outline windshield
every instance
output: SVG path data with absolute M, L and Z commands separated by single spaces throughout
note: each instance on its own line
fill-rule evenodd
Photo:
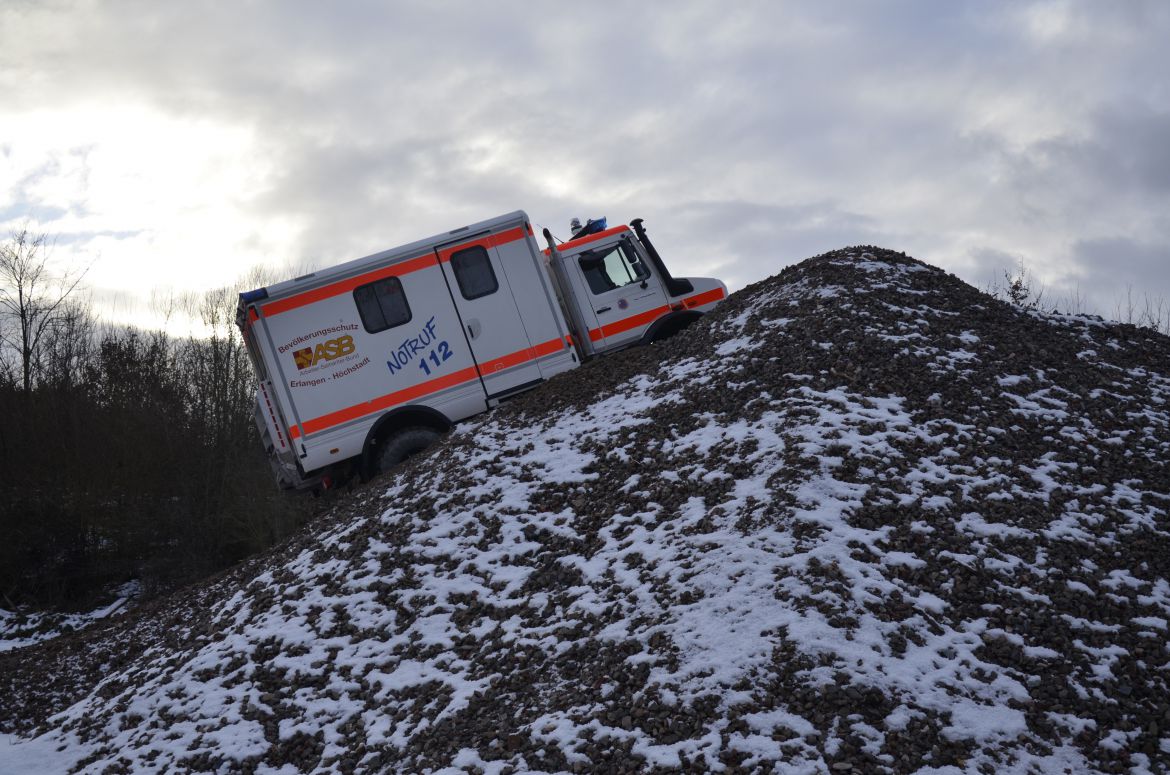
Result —
M 601 294 L 624 286 L 642 281 L 650 274 L 643 263 L 632 253 L 623 241 L 612 246 L 589 251 L 579 257 L 579 264 L 593 294 Z

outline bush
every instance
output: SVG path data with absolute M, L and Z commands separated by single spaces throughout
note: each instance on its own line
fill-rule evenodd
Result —
M 222 327 L 207 339 L 172 340 L 163 334 L 124 329 L 99 333 L 92 319 L 82 316 L 44 343 L 35 382 L 27 392 L 17 379 L 0 380 L 0 509 L 0 606 L 76 606 L 88 605 L 102 590 L 139 577 L 147 594 L 163 592 L 214 572 L 280 541 L 308 518 L 313 504 L 278 493 L 251 419 L 254 378 L 237 332 Z

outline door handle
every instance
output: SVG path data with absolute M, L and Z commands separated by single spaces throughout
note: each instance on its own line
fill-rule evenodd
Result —
M 481 322 L 477 319 L 471 319 L 466 323 L 466 328 L 470 339 L 474 339 L 478 337 L 482 330 Z
M 610 311 L 612 307 L 608 306 L 607 306 L 602 308 L 595 310 L 596 313 L 600 313 Z

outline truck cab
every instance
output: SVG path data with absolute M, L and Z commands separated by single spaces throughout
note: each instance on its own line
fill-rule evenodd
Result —
M 551 234 L 545 230 L 549 248 L 544 251 L 557 286 L 565 291 L 562 301 L 573 328 L 577 333 L 584 358 L 666 338 L 684 328 L 727 296 L 727 288 L 721 281 L 711 278 L 676 278 L 671 274 L 647 236 L 641 218 L 628 225 L 606 228 L 604 219 L 592 221 L 568 242 L 555 244 Z

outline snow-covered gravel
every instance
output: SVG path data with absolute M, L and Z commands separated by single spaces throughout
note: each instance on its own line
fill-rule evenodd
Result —
M 937 269 L 874 247 L 819 256 L 735 295 L 720 310 L 673 341 L 592 363 L 468 425 L 393 476 L 344 498 L 320 529 L 217 579 L 93 631 L 0 655 L 0 772 L 40 750 L 84 772 L 624 772 L 1157 773 L 1170 768 L 1167 626 L 1170 621 L 1170 340 L 1092 319 L 1034 315 L 998 303 Z
M 111 617 L 122 615 L 132 608 L 141 595 L 141 584 L 137 581 L 130 581 L 113 590 L 113 600 L 88 611 L 79 613 L 19 612 L 0 609 L 0 652 L 31 645 L 86 628 L 98 621 Z

